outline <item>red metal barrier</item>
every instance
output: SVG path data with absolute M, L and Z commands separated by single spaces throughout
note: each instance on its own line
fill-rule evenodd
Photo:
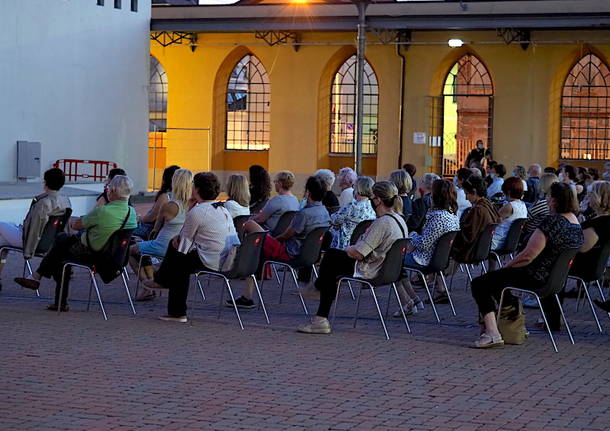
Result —
M 110 170 L 118 167 L 116 163 L 107 161 L 70 159 L 59 159 L 53 165 L 54 167 L 62 169 L 68 181 L 76 181 L 80 179 L 91 179 L 95 182 L 101 182 L 105 180 Z

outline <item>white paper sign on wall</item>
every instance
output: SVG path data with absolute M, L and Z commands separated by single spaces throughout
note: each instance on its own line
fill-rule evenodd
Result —
M 426 144 L 426 133 L 424 132 L 414 132 L 413 135 L 413 143 L 416 144 Z

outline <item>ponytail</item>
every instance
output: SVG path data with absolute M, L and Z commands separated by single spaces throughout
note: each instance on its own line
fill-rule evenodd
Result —
M 385 206 L 390 208 L 398 214 L 402 214 L 403 208 L 402 198 L 398 194 L 398 190 L 395 184 L 389 181 L 381 181 L 376 183 L 373 187 L 373 194 L 379 198 Z

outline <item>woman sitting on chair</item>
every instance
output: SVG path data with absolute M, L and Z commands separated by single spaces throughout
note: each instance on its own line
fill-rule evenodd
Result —
M 567 250 L 580 248 L 583 243 L 583 231 L 575 215 L 579 209 L 574 189 L 569 184 L 556 183 L 551 186 L 550 195 L 547 197 L 551 213 L 538 227 L 528 242 L 526 248 L 501 269 L 493 271 L 476 278 L 472 282 L 472 294 L 477 304 L 483 323 L 479 339 L 474 342 L 473 348 L 487 348 L 501 346 L 504 342 L 498 329 L 495 313 L 496 309 L 496 301 L 499 301 L 502 290 L 506 287 L 516 287 L 535 291 L 543 287 L 549 278 L 551 269 L 557 258 Z M 518 299 L 508 293 L 505 297 L 506 312 L 518 312 Z M 552 329 L 559 329 L 559 319 L 548 322 Z M 553 297 L 543 301 L 543 307 L 555 300 Z
M 179 233 L 184 223 L 189 200 L 192 192 L 193 176 L 191 170 L 179 169 L 174 172 L 172 180 L 172 195 L 173 199 L 167 202 L 161 207 L 151 234 L 154 239 L 138 242 L 130 247 L 130 255 L 129 260 L 132 268 L 136 273 L 140 268 L 139 276 L 141 280 L 152 279 L 154 274 L 152 263 L 148 258 L 139 269 L 139 261 L 142 254 L 153 256 L 164 257 L 171 239 Z M 136 299 L 138 301 L 145 301 L 155 298 L 155 292 L 143 287 Z

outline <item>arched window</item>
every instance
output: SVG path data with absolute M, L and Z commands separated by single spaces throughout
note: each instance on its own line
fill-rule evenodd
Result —
M 491 151 L 492 147 L 493 105 L 493 87 L 490 75 L 484 64 L 474 54 L 466 54 L 459 59 L 448 72 L 443 90 L 442 108 L 439 112 L 443 119 L 442 124 L 442 175 L 453 176 L 457 170 L 465 165 L 469 152 L 476 147 L 476 141 L 482 141 L 487 149 Z
M 249 54 L 240 59 L 230 75 L 227 88 L 226 111 L 226 150 L 268 150 L 270 145 L 270 88 L 268 76 L 264 67 L 256 56 Z
M 167 111 L 168 85 L 167 76 L 165 70 L 159 61 L 150 55 L 150 68 L 149 91 L 149 132 L 165 132 L 167 128 Z
M 335 74 L 332 85 L 330 104 L 331 108 L 330 135 L 330 152 L 338 154 L 349 154 L 354 152 L 356 112 L 356 78 L 357 72 L 356 67 L 357 59 L 356 55 L 351 55 L 341 66 Z M 376 75 L 369 63 L 365 59 L 364 70 L 363 140 L 362 145 L 362 154 L 376 154 L 378 137 L 378 84 Z
M 609 93 L 610 85 L 610 71 L 607 64 L 594 54 L 587 54 L 576 63 L 569 73 L 565 81 L 562 93 L 560 159 L 607 160 L 610 156 L 610 97 Z

